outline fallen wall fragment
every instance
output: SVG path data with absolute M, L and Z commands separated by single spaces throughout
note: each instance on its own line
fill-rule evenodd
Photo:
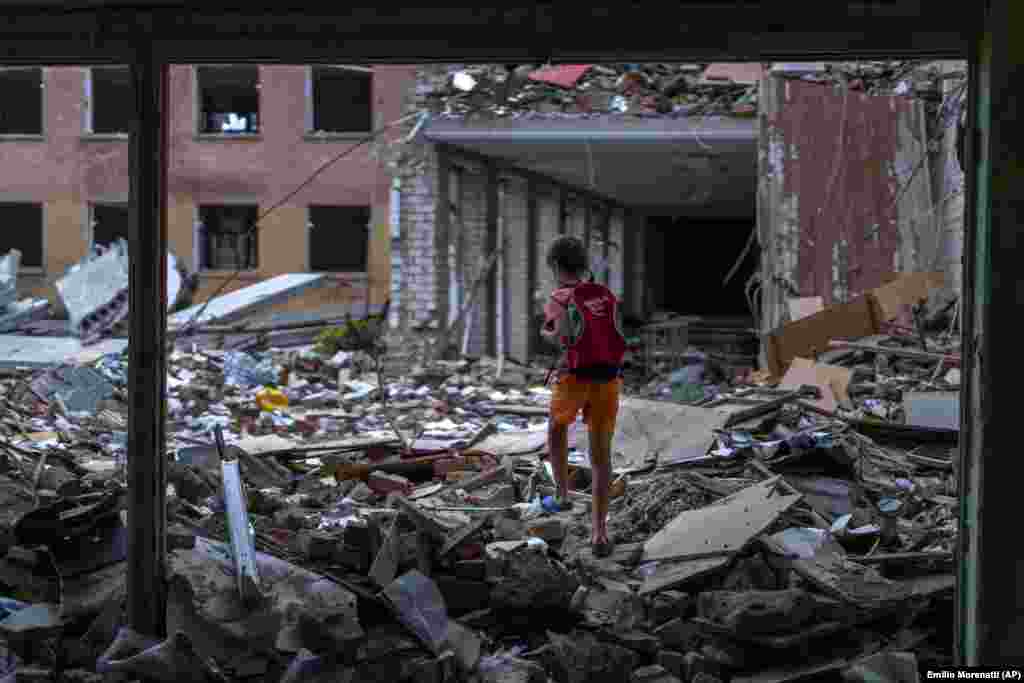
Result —
M 68 314 L 70 329 L 86 343 L 93 342 L 127 316 L 129 311 L 129 252 L 127 240 L 121 239 L 104 249 L 97 248 L 77 263 L 71 266 L 63 277 L 54 284 Z M 173 307 L 182 291 L 182 278 L 177 260 L 172 253 L 167 254 L 167 298 L 169 311 Z
M 263 308 L 279 304 L 309 289 L 326 284 L 328 278 L 323 274 L 310 274 L 301 273 L 280 275 L 217 297 L 209 301 L 192 306 L 169 317 L 168 326 L 172 329 L 180 328 L 193 322 L 198 325 L 214 322 L 229 322 L 248 315 Z

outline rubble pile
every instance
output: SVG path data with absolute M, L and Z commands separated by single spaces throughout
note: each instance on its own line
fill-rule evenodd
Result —
M 571 512 L 553 512 L 554 481 L 546 457 L 547 369 L 469 360 L 422 363 L 400 377 L 383 373 L 373 352 L 312 346 L 246 352 L 181 344 L 168 358 L 168 638 L 159 641 L 130 630 L 124 620 L 126 542 L 124 468 L 127 458 L 126 354 L 44 370 L 7 371 L 0 383 L 4 549 L 0 567 L 0 632 L 9 652 L 2 666 L 18 675 L 119 676 L 168 681 L 258 680 L 433 681 L 784 681 L 811 674 L 898 670 L 948 662 L 957 520 L 955 430 L 905 423 L 936 412 L 906 406 L 907 396 L 953 388 L 953 348 L 936 335 L 920 339 L 896 334 L 836 343 L 829 356 L 790 364 L 794 376 L 737 385 L 719 378 L 714 400 L 686 403 L 624 397 L 615 439 L 609 530 L 616 545 L 611 558 L 596 559 L 589 547 L 590 470 L 583 423 L 570 430 Z
M 479 116 L 503 118 L 566 117 L 584 118 L 603 115 L 654 116 L 729 115 L 750 116 L 756 113 L 757 83 L 761 69 L 759 65 L 639 64 L 604 64 L 600 65 L 449 65 L 420 69 L 414 108 L 454 117 Z
M 758 81 L 765 72 L 783 78 L 794 78 L 827 84 L 843 84 L 851 89 L 874 95 L 903 95 L 932 99 L 937 98 L 939 73 L 935 62 L 907 61 L 876 61 L 872 62 L 802 63 L 777 63 L 765 65 L 754 63 L 609 63 L 594 65 L 489 64 L 453 64 L 424 66 L 418 69 L 416 86 L 409 110 L 426 110 L 443 117 L 493 119 L 530 118 L 589 118 L 601 116 L 657 117 L 720 116 L 752 117 L 758 113 Z M 966 72 L 949 74 L 945 78 L 965 79 Z

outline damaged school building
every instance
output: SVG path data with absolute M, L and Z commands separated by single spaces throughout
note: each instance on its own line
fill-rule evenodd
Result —
M 366 150 L 334 164 L 329 176 L 314 180 L 284 206 L 267 216 L 259 235 L 246 232 L 268 208 L 309 177 L 321 165 L 367 135 L 381 122 L 396 119 L 412 72 L 409 67 L 249 65 L 176 65 L 169 76 L 172 95 L 169 172 L 168 241 L 183 276 L 197 274 L 188 298 L 202 301 L 220 288 L 236 269 L 243 271 L 221 290 L 227 292 L 287 273 L 324 273 L 317 287 L 280 308 L 300 311 L 316 307 L 343 310 L 353 302 L 379 307 L 387 297 L 389 272 L 388 175 Z M 0 69 L 0 89 L 10 104 L 0 124 L 2 189 L 0 220 L 5 227 L 0 251 L 19 250 L 18 291 L 21 297 L 50 300 L 56 316 L 68 315 L 53 284 L 92 250 L 133 238 L 135 218 L 129 203 L 129 134 L 136 111 L 128 66 L 66 67 L 25 66 Z
M 625 65 L 452 65 L 419 69 L 413 106 L 432 113 L 394 163 L 400 239 L 393 248 L 392 297 L 405 324 L 460 323 L 462 353 L 495 355 L 502 351 L 522 361 L 544 350 L 538 334 L 541 308 L 553 279 L 544 261 L 546 247 L 559 234 L 578 235 L 589 247 L 596 277 L 617 292 L 634 323 L 659 322 L 646 336 L 675 339 L 665 328 L 668 315 L 698 343 L 732 341 L 726 357 L 739 367 L 766 367 L 771 349 L 761 348 L 760 364 L 752 356 L 784 322 L 857 298 L 908 273 L 935 273 L 925 298 L 948 313 L 960 290 L 963 234 L 963 173 L 961 168 L 966 69 L 965 62 L 908 63 L 641 64 Z M 915 305 L 921 286 L 903 293 Z M 495 253 L 494 265 L 481 281 L 479 274 Z
M 126 207 L 127 155 L 124 71 L 54 67 L 40 69 L 46 126 L 10 142 L 10 160 L 39 153 L 39 165 L 8 169 L 5 262 L 9 320 L 0 349 L 0 680 L 110 680 L 392 683 L 783 683 L 800 680 L 901 683 L 960 660 L 953 644 L 962 525 L 960 389 L 969 357 L 960 347 L 964 194 L 965 62 L 923 61 L 796 63 L 433 64 L 356 67 L 171 65 L 168 70 L 166 246 Z M 547 245 L 559 234 L 579 235 L 590 251 L 592 270 L 625 301 L 630 338 L 609 483 L 610 558 L 596 557 L 590 545 L 594 482 L 584 422 L 569 428 L 571 510 L 560 509 L 548 450 L 549 362 L 537 330 L 552 276 L 544 262 Z M 167 247 L 167 274 L 156 271 L 148 286 L 166 291 L 166 333 L 149 340 L 139 321 L 154 311 L 127 311 L 129 282 L 138 296 L 140 242 Z M 155 444 L 139 446 L 138 349 L 161 343 Z

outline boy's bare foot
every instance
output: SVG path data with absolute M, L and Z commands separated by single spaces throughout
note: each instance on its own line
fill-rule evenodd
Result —
M 614 546 L 606 536 L 595 538 L 592 542 L 594 556 L 600 558 L 606 558 L 612 554 Z

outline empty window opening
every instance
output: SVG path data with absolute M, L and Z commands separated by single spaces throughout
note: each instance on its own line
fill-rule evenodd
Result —
M 43 209 L 42 204 L 34 203 L 0 203 L 0 238 L 0 256 L 15 248 L 21 252 L 20 267 L 42 269 L 44 264 Z
M 32 68 L 0 68 L 0 88 L 5 104 L 0 110 L 0 135 L 43 135 L 42 68 L 34 67 Z
M 130 237 L 134 230 L 134 218 L 129 206 L 125 204 L 104 204 L 92 204 L 91 211 L 92 245 L 107 247 L 122 238 L 130 242 Z
M 368 263 L 370 208 L 366 206 L 310 206 L 309 211 L 309 255 L 310 269 L 315 272 L 366 272 Z
M 196 78 L 199 95 L 199 132 L 203 134 L 254 134 L 258 132 L 259 104 L 259 74 L 257 66 L 217 66 L 213 67 L 197 67 Z
M 368 70 L 327 66 L 329 67 L 312 67 L 313 93 L 313 129 L 317 131 L 346 133 L 353 132 L 368 132 L 372 130 L 372 72 Z
M 255 205 L 206 205 L 199 208 L 199 238 L 200 268 L 207 270 L 251 270 L 258 268 L 258 232 L 250 228 L 256 223 L 259 208 Z
M 99 134 L 122 134 L 130 132 L 134 116 L 135 105 L 130 71 L 129 67 L 114 66 L 116 67 L 93 67 L 90 73 L 90 86 L 91 90 L 90 105 L 92 118 L 90 128 L 91 132 Z

